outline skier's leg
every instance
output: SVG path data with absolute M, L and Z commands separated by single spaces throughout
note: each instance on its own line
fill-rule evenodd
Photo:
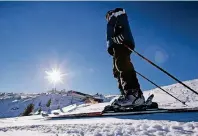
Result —
M 140 84 L 139 84 L 133 64 L 131 62 L 130 56 L 130 52 L 124 47 L 119 47 L 114 50 L 115 56 L 115 61 L 116 69 L 119 71 L 121 83 L 126 97 L 128 97 L 129 100 L 130 98 L 133 102 L 137 100 L 135 99 L 139 99 L 138 101 L 140 100 L 139 104 L 143 104 L 144 102 L 144 100 L 141 89 L 140 88 Z
M 118 78 L 118 87 L 121 93 L 121 95 L 125 95 L 124 90 L 122 86 L 120 78 Z
M 132 90 L 136 91 L 141 88 L 140 87 L 140 86 L 135 72 L 133 64 L 131 62 L 130 58 L 130 54 L 127 50 L 126 48 L 119 48 L 115 49 L 115 64 L 116 68 L 119 73 L 120 78 L 122 86 L 125 91 L 126 96 L 128 94 L 132 94 L 130 93 L 132 92 L 127 90 Z
M 117 70 L 115 61 L 115 57 L 113 57 L 113 72 L 114 78 L 116 78 L 118 82 L 118 87 L 121 93 L 121 95 L 124 95 L 124 91 L 121 83 L 119 71 Z

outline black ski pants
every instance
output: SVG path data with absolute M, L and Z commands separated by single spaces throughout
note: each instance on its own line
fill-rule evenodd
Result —
M 140 87 L 136 74 L 135 70 L 130 58 L 131 51 L 129 51 L 126 47 L 122 46 L 118 46 L 115 48 L 113 48 L 113 53 L 114 51 L 113 58 L 113 74 L 116 79 L 117 77 L 118 84 L 118 88 L 119 88 L 122 95 L 129 95 L 139 92 L 137 91 L 141 91 L 140 88 Z

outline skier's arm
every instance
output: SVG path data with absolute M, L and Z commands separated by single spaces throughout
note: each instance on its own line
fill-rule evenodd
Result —
M 134 41 L 130 28 L 128 21 L 128 18 L 126 12 L 123 10 L 117 12 L 116 11 L 115 16 L 117 20 L 116 25 L 114 29 L 114 36 L 112 38 L 113 42 L 117 44 L 124 44 L 128 45 L 131 49 L 134 49 L 135 45 Z
M 114 35 L 114 30 L 116 23 L 117 18 L 114 16 L 112 16 L 110 21 L 108 22 L 107 27 L 107 32 L 106 36 L 107 40 L 107 47 L 109 54 L 111 54 L 112 56 L 113 52 L 113 45 L 114 43 L 112 38 Z

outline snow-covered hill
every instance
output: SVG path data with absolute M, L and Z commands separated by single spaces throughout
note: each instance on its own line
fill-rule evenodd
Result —
M 48 93 L 33 94 L 15 93 L 0 93 L 0 118 L 5 117 L 14 117 L 19 116 L 30 103 L 33 103 L 35 107 L 34 112 L 38 111 L 38 109 L 42 109 L 40 110 L 45 111 L 55 110 L 71 104 L 75 103 L 79 104 L 83 102 L 83 99 L 80 97 L 72 95 L 67 92 L 52 92 Z M 175 84 L 171 85 L 162 87 L 164 89 L 168 92 L 175 96 L 179 99 L 183 101 L 186 101 L 189 106 L 194 107 L 198 106 L 198 96 L 180 84 Z M 149 94 L 155 94 L 154 101 L 158 102 L 160 107 L 172 108 L 177 107 L 183 107 L 184 105 L 177 101 L 175 99 L 168 95 L 164 92 L 157 88 L 152 90 L 146 91 L 144 91 L 144 96 L 147 98 Z M 198 91 L 198 79 L 194 79 L 196 80 L 187 81 L 183 82 L 186 84 L 196 91 Z M 93 95 L 98 98 L 99 97 L 103 99 L 108 102 L 109 101 L 113 98 L 113 95 L 109 95 L 104 98 L 104 96 L 99 94 L 97 95 Z M 97 107 L 97 110 L 102 110 L 104 106 L 108 104 L 109 103 L 104 103 L 106 104 L 99 104 L 101 105 Z M 47 102 L 51 99 L 51 103 L 50 108 L 46 106 Z M 91 109 L 96 110 L 91 106 L 86 109 L 83 110 L 89 110 Z
M 10 93 L 1 93 L 0 96 L 0 118 L 3 117 L 15 117 L 20 115 L 29 104 L 33 103 L 34 105 L 34 112 L 38 111 L 40 109 L 43 111 L 48 111 L 57 109 L 75 103 L 79 103 L 83 102 L 83 100 L 82 98 L 71 95 L 70 95 L 66 92 L 62 92 L 64 93 L 51 93 L 33 94 L 26 94 L 22 93 L 18 94 Z M 51 103 L 49 107 L 46 105 L 51 98 Z
M 35 135 L 44 136 L 71 136 L 69 135 L 78 136 L 119 136 L 137 136 L 158 135 L 167 136 L 165 135 L 176 136 L 197 136 L 198 132 L 198 113 L 186 113 L 182 114 L 170 114 L 152 115 L 132 116 L 106 117 L 74 119 L 60 120 L 45 120 L 41 115 L 37 115 L 24 117 L 4 118 L 0 119 L 0 135 L 4 136 L 17 136 L 22 134 L 31 136 Z M 7 117 L 16 116 L 22 112 L 26 106 L 30 103 L 34 103 L 37 110 L 40 106 L 44 110 L 48 111 L 49 109 L 46 105 L 50 98 L 52 101 L 50 109 L 57 109 L 58 107 L 63 106 L 63 107 L 72 103 L 81 103 L 82 101 L 79 97 L 69 96 L 66 92 L 61 94 L 57 93 L 27 94 L 15 94 L 11 93 L 7 94 L 3 93 L 0 94 L 0 117 Z M 181 85 L 179 84 L 175 84 L 163 87 L 164 89 L 178 98 L 184 101 L 186 101 L 189 106 L 193 107 L 197 107 L 198 103 L 197 95 L 193 93 Z M 183 105 L 165 93 L 158 89 L 152 89 L 154 90 L 144 91 L 144 96 L 148 97 L 149 94 L 153 93 L 155 96 L 154 101 L 158 102 L 160 107 L 173 108 L 178 107 L 182 107 Z M 96 110 L 100 111 L 107 103 L 93 104 L 82 109 L 77 109 L 76 112 L 85 112 L 91 110 L 95 111 Z M 198 91 L 198 79 L 194 80 L 183 82 L 188 85 L 195 90 Z M 113 97 L 113 95 L 108 95 L 106 100 L 111 100 Z M 103 96 L 100 97 L 104 98 Z
M 161 87 L 169 93 L 171 94 L 180 100 L 186 102 L 187 105 L 191 107 L 198 107 L 198 95 L 194 93 L 182 85 L 178 83 L 172 85 Z M 160 107 L 172 108 L 177 107 L 185 107 L 180 102 L 176 100 L 172 97 L 161 90 L 157 88 L 152 90 L 146 91 L 144 92 L 144 96 L 147 97 L 148 97 L 149 94 L 154 94 L 154 96 L 155 96 L 153 101 L 155 101 L 159 103 Z M 198 92 L 198 79 L 194 79 L 196 80 L 192 80 L 183 82 L 184 83 L 190 87 L 197 92 Z

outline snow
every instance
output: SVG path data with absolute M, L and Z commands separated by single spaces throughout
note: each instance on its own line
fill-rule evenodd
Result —
M 30 103 L 33 103 L 35 107 L 35 109 L 34 107 L 35 112 L 39 110 L 40 107 L 42 109 L 40 110 L 47 111 L 56 110 L 56 109 L 64 107 L 74 103 L 80 104 L 84 101 L 80 98 L 70 95 L 66 92 L 61 92 L 63 93 L 51 93 L 33 94 L 28 94 L 20 93 L 22 94 L 6 93 L 1 93 L 0 96 L 0 108 L 1 106 L 0 114 L 0 118 L 3 117 L 14 117 L 19 116 Z M 51 103 L 50 107 L 48 107 L 46 106 L 47 102 L 51 99 Z
M 117 118 L 96 118 L 88 119 L 90 118 L 82 119 L 78 119 L 56 120 L 47 120 L 42 119 L 40 115 L 35 116 L 23 117 L 8 119 L 1 120 L 0 127 L 0 135 L 4 135 L 17 136 L 22 134 L 31 135 L 50 135 L 67 136 L 71 135 L 82 136 L 84 135 L 89 136 L 99 136 L 103 135 L 107 136 L 116 135 L 125 135 L 123 136 L 139 135 L 143 136 L 144 135 L 171 135 L 178 136 L 180 135 L 185 136 L 194 135 L 198 134 L 198 122 L 181 122 L 161 120 L 162 121 L 148 120 L 145 119 L 143 120 L 121 119 Z
M 4 93 L 0 93 L 0 105 L 1 109 L 0 113 L 0 117 L 13 117 L 11 118 L 0 118 L 0 136 L 17 136 L 26 135 L 31 136 L 35 135 L 44 136 L 71 136 L 69 135 L 78 136 L 131 136 L 135 135 L 142 136 L 152 135 L 173 136 L 198 136 L 198 113 L 170 114 L 166 114 L 134 116 L 124 116 L 102 117 L 87 118 L 69 119 L 47 120 L 40 115 L 29 116 L 23 117 L 17 117 L 24 109 L 29 103 L 34 103 L 37 110 L 40 106 L 43 110 L 50 111 L 58 111 L 56 106 L 63 107 L 73 103 L 82 104 L 82 100 L 76 97 L 68 96 L 66 92 L 61 94 L 57 93 L 27 94 L 22 93 L 18 94 L 10 93 L 8 94 Z M 171 85 L 162 87 L 167 91 L 183 101 L 187 101 L 188 107 L 197 107 L 198 103 L 198 97 L 193 93 L 179 84 L 175 84 Z M 152 92 L 155 96 L 154 101 L 158 102 L 160 107 L 171 108 L 176 108 L 185 107 L 179 102 L 165 93 L 158 89 L 152 89 L 154 90 L 144 91 L 144 96 L 147 98 Z M 72 111 L 72 113 L 86 112 L 91 111 L 101 111 L 105 105 L 109 104 L 109 102 L 94 104 L 84 104 L 77 108 Z M 189 81 L 183 82 L 188 85 L 195 90 L 198 91 L 198 79 L 193 80 Z M 46 103 L 47 103 L 49 99 L 53 99 L 50 108 L 46 107 Z M 108 99 L 110 101 L 114 96 L 109 94 Z
M 165 90 L 177 98 L 185 102 L 188 106 L 189 107 L 197 107 L 198 105 L 198 96 L 194 93 L 190 91 L 190 90 L 186 88 L 182 85 L 178 83 L 172 85 L 161 87 Z M 164 108 L 177 108 L 186 107 L 186 106 L 182 104 L 164 92 L 157 88 L 152 90 L 146 91 L 144 92 L 144 96 L 147 97 L 150 95 L 148 94 L 154 94 L 154 98 L 153 101 L 158 102 L 160 107 Z M 193 80 L 182 82 L 189 86 L 194 90 L 197 92 L 198 92 L 198 79 L 194 79 L 196 80 Z

